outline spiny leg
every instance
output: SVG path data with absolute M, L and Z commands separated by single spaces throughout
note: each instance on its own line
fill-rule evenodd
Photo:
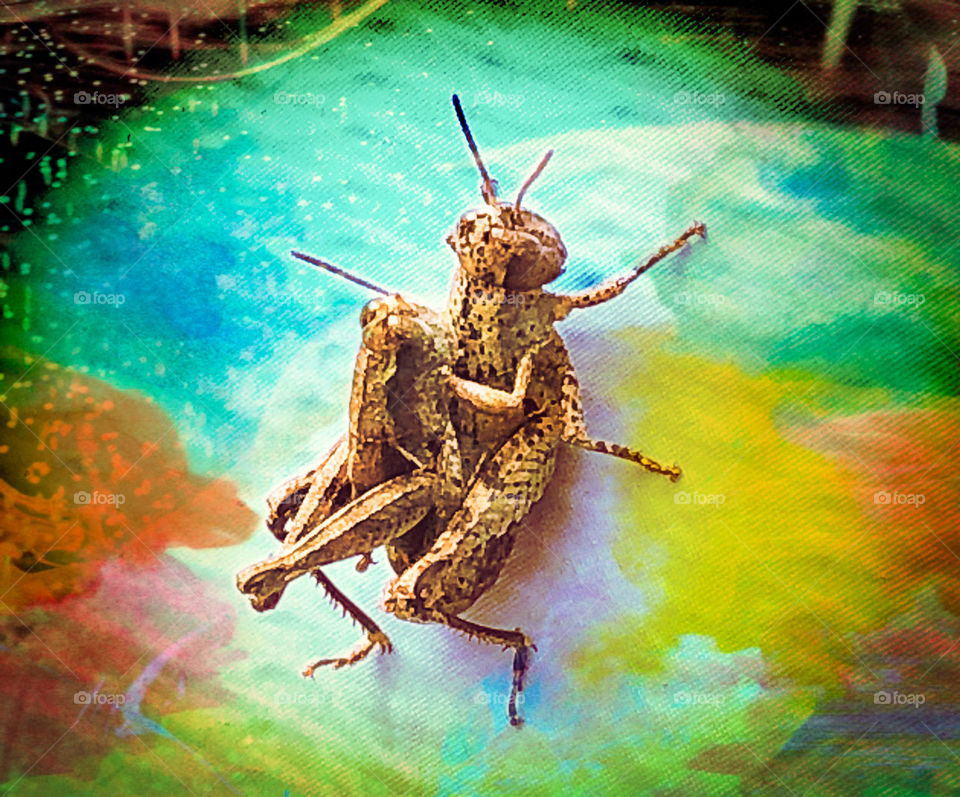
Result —
M 561 392 L 561 418 L 562 422 L 561 439 L 565 443 L 588 450 L 612 455 L 639 464 L 650 472 L 668 476 L 674 483 L 680 478 L 681 470 L 677 465 L 666 466 L 629 447 L 594 439 L 587 433 L 579 385 L 567 352 L 563 350 L 561 366 L 563 373 Z
M 557 320 L 563 319 L 574 309 L 584 308 L 596 305 L 616 297 L 623 293 L 632 282 L 669 254 L 683 247 L 690 238 L 697 234 L 706 240 L 706 226 L 701 222 L 696 222 L 672 242 L 663 246 L 647 260 L 639 264 L 626 275 L 609 280 L 595 287 L 579 293 L 566 295 L 558 295 L 555 316 Z
M 365 658 L 379 644 L 382 653 L 392 651 L 392 645 L 386 635 L 374 621 L 339 590 L 318 567 L 312 572 L 319 586 L 321 586 L 334 603 L 340 607 L 344 615 L 349 614 L 352 620 L 360 625 L 366 632 L 366 639 L 361 641 L 344 656 L 330 659 L 321 659 L 308 666 L 303 673 L 304 677 L 312 677 L 316 669 L 322 666 L 331 664 L 338 668 L 356 663 Z
M 400 536 L 416 524 L 432 508 L 440 479 L 436 474 L 417 472 L 392 479 L 368 491 L 304 534 L 295 535 L 296 542 L 282 547 L 274 557 L 246 568 L 237 575 L 237 586 L 240 591 L 250 596 L 253 607 L 259 611 L 273 608 L 288 583 L 298 577 L 326 564 L 371 552 L 374 548 Z
M 387 587 L 382 606 L 402 620 L 440 623 L 478 640 L 514 649 L 514 690 L 521 690 L 532 641 L 520 629 L 510 630 L 483 625 L 460 617 L 497 578 L 512 548 L 517 529 L 516 522 L 525 516 L 534 502 L 540 498 L 553 470 L 561 423 L 554 413 L 530 417 L 496 452 L 480 470 L 461 507 L 427 553 L 401 574 Z M 518 721 L 515 696 L 511 722 Z
M 647 457 L 635 449 L 586 437 L 581 437 L 563 441 L 570 445 L 596 452 L 608 454 L 639 464 L 650 472 L 666 476 L 675 483 L 681 476 L 681 469 L 676 465 L 667 466 Z

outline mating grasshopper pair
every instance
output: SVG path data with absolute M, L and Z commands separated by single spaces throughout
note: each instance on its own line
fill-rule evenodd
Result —
M 549 151 L 511 203 L 499 201 L 457 100 L 453 98 L 458 119 L 482 177 L 483 208 L 463 215 L 448 242 L 460 260 L 447 309 L 437 314 L 306 255 L 294 254 L 385 295 L 369 303 L 360 315 L 364 334 L 352 388 L 349 431 L 313 470 L 282 485 L 268 497 L 268 526 L 283 544 L 277 555 L 238 573 L 237 584 L 260 612 L 276 606 L 287 582 L 311 572 L 335 602 L 366 630 L 366 639 L 344 657 L 318 660 L 303 673 L 310 676 L 321 665 L 343 666 L 359 661 L 377 646 L 388 652 L 391 644 L 381 628 L 332 584 L 320 567 L 359 554 L 358 570 L 366 567 L 375 548 L 383 544 L 396 574 L 383 596 L 383 608 L 404 620 L 441 623 L 478 639 L 514 649 L 514 681 L 508 709 L 512 725 L 520 723 L 515 706 L 533 643 L 522 631 L 483 626 L 460 616 L 494 583 L 511 551 L 520 521 L 542 495 L 552 475 L 559 444 L 565 443 L 627 459 L 676 481 L 680 469 L 663 466 L 632 449 L 596 440 L 587 435 L 576 377 L 566 349 L 553 325 L 575 309 L 596 305 L 620 295 L 639 275 L 697 234 L 705 238 L 705 227 L 698 222 L 626 275 L 576 295 L 550 294 L 541 287 L 561 274 L 567 253 L 558 233 L 543 217 L 521 207 L 522 197 L 553 154 Z

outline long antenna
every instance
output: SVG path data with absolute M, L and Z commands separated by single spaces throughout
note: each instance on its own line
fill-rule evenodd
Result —
M 371 283 L 329 263 L 305 254 L 292 250 L 291 254 L 297 258 L 338 275 L 346 279 L 382 295 L 391 295 L 390 292 L 383 289 Z
M 534 171 L 528 178 L 521 188 L 514 204 L 514 210 L 519 211 L 522 198 L 529 187 L 540 174 L 543 170 L 552 156 L 554 150 L 550 149 L 544 156 Z
M 452 100 L 462 131 L 482 177 L 482 195 L 487 204 L 496 205 L 496 193 L 491 179 L 484 166 L 476 144 L 468 125 L 457 94 L 452 94 Z

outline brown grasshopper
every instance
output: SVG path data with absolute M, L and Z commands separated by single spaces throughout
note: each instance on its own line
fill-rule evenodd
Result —
M 537 343 L 531 381 L 523 402 L 527 411 L 518 426 L 468 404 L 451 405 L 466 472 L 476 472 L 475 481 L 456 515 L 428 552 L 389 586 L 383 606 L 399 617 L 412 620 L 440 622 L 484 640 L 514 648 L 514 690 L 508 707 L 512 724 L 519 724 L 513 699 L 521 685 L 531 641 L 521 632 L 482 626 L 459 617 L 496 580 L 512 548 L 519 522 L 542 495 L 553 472 L 558 445 L 562 442 L 636 461 L 650 471 L 679 479 L 679 467 L 665 467 L 634 450 L 594 439 L 587 434 L 578 384 L 567 350 L 553 325 L 575 309 L 596 305 L 620 295 L 638 276 L 695 235 L 705 236 L 705 225 L 697 223 L 628 274 L 576 295 L 555 295 L 541 289 L 562 272 L 567 253 L 557 230 L 542 217 L 521 207 L 523 195 L 548 162 L 553 151 L 547 153 L 520 190 L 513 204 L 500 202 L 466 122 L 457 96 L 452 97 L 459 121 L 482 178 L 481 191 L 486 207 L 463 215 L 448 242 L 460 260 L 447 308 L 457 338 L 458 350 L 454 373 L 458 377 L 501 389 L 512 382 L 524 352 Z
M 454 376 L 446 381 L 456 398 L 450 400 L 449 411 L 462 461 L 461 484 L 467 483 L 460 505 L 446 524 L 439 522 L 401 547 L 411 526 L 394 525 L 389 532 L 371 536 L 365 529 L 369 517 L 340 511 L 329 514 L 350 479 L 342 475 L 347 456 L 336 446 L 316 471 L 285 484 L 270 500 L 274 534 L 283 529 L 285 544 L 280 556 L 239 574 L 240 589 L 253 595 L 256 608 L 270 608 L 289 579 L 330 561 L 361 553 L 364 565 L 371 548 L 392 538 L 404 556 L 387 551 L 398 574 L 385 593 L 383 607 L 398 617 L 419 622 L 439 622 L 483 640 L 515 649 L 513 694 L 508 708 L 512 724 L 519 724 L 515 706 L 532 642 L 523 632 L 483 626 L 460 617 L 497 578 L 513 546 L 518 523 L 541 496 L 554 470 L 557 447 L 562 442 L 624 458 L 677 480 L 679 468 L 663 466 L 632 449 L 592 439 L 586 432 L 578 384 L 567 351 L 553 325 L 574 309 L 592 306 L 619 295 L 642 273 L 697 233 L 705 238 L 705 227 L 699 223 L 626 275 L 579 294 L 565 296 L 546 293 L 541 287 L 562 273 L 566 250 L 556 230 L 543 217 L 521 208 L 522 196 L 550 159 L 549 151 L 511 204 L 499 202 L 455 95 L 457 116 L 481 174 L 485 208 L 465 214 L 448 240 L 460 261 L 447 310 L 455 337 Z M 367 625 L 368 641 L 361 654 L 317 663 L 351 663 L 363 657 L 384 636 Z M 510 406 L 475 401 L 477 390 L 512 396 Z M 447 513 L 428 506 L 434 493 L 418 495 L 418 509 L 442 521 Z M 366 488 L 376 492 L 376 513 L 388 514 L 386 483 Z M 290 529 L 291 508 L 302 502 Z M 332 534 L 345 545 L 332 551 Z
M 238 589 L 250 595 L 253 607 L 260 611 L 275 608 L 288 582 L 309 571 L 337 604 L 367 631 L 367 637 L 346 656 L 318 661 L 304 671 L 307 676 L 324 663 L 340 667 L 361 660 L 378 644 L 384 652 L 392 649 L 389 640 L 377 624 L 335 587 L 319 566 L 358 554 L 362 557 L 357 569 L 364 569 L 374 548 L 383 544 L 398 574 L 419 557 L 423 538 L 434 539 L 463 501 L 464 484 L 457 440 L 448 409 L 451 381 L 472 405 L 497 414 L 518 408 L 531 374 L 532 354 L 520 365 L 515 387 L 510 393 L 452 377 L 451 369 L 456 345 L 451 327 L 443 316 L 394 295 L 368 302 L 360 315 L 364 339 L 357 358 L 351 395 L 349 432 L 339 439 L 317 468 L 284 484 L 271 494 L 269 526 L 284 545 L 276 556 L 237 574 Z

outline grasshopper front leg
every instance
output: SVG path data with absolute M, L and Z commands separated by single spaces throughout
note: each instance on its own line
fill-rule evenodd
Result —
M 663 246 L 647 260 L 637 266 L 627 274 L 607 281 L 595 287 L 579 293 L 556 296 L 555 320 L 562 320 L 574 309 L 584 308 L 597 305 L 621 295 L 632 282 L 669 254 L 683 247 L 690 237 L 698 235 L 706 240 L 706 226 L 701 222 L 695 222 L 674 241 Z
M 523 400 L 526 396 L 533 373 L 534 358 L 543 344 L 535 344 L 526 352 L 518 366 L 513 388 L 510 392 L 452 375 L 449 380 L 450 387 L 458 398 L 469 403 L 476 409 L 486 413 L 504 415 L 522 408 Z

